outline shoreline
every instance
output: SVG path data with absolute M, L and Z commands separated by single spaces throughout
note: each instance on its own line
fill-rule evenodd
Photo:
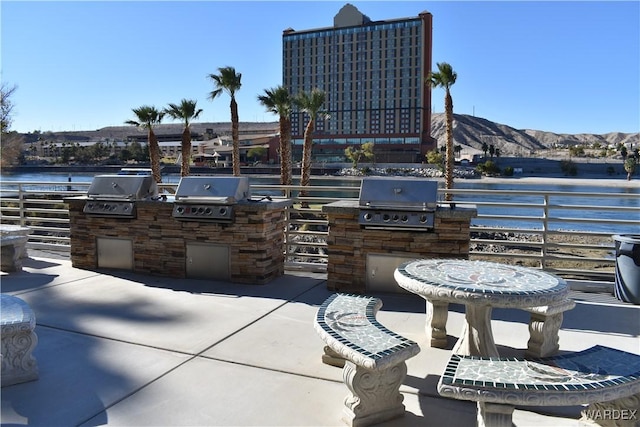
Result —
M 520 185 L 535 184 L 558 184 L 559 181 L 564 185 L 598 186 L 622 188 L 626 187 L 631 188 L 640 188 L 640 180 L 634 179 L 628 181 L 625 179 L 607 177 L 589 178 L 567 177 L 561 176 L 535 177 L 530 177 L 481 177 L 480 180 L 484 182 L 500 184 L 516 183 Z M 455 181 L 454 186 L 455 189 Z
M 555 184 L 583 186 L 593 186 L 623 188 L 640 188 L 640 179 L 634 178 L 629 181 L 621 175 L 614 176 L 603 174 L 578 174 L 578 176 L 567 176 L 555 173 L 527 176 L 495 177 L 482 176 L 470 178 L 456 177 L 454 183 L 455 190 L 455 183 L 479 181 L 485 183 L 526 185 Z M 2 175 L 8 175 L 26 173 L 115 173 L 127 165 L 46 166 L 38 165 L 23 165 L 19 166 L 1 168 Z M 312 172 L 312 177 L 326 179 L 336 179 L 345 178 L 362 179 L 363 175 L 336 175 L 342 168 L 329 168 L 313 167 Z M 242 167 L 243 175 L 279 176 L 279 166 L 268 166 L 263 165 L 252 167 Z M 191 167 L 192 174 L 231 174 L 231 168 Z M 180 168 L 173 165 L 163 165 L 163 175 L 180 174 Z M 432 177 L 432 179 L 442 181 L 444 177 Z M 406 168 L 413 168 L 408 164 Z M 139 167 L 148 167 L 143 164 Z

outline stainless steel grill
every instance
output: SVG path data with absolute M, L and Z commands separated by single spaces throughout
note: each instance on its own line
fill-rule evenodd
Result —
M 362 179 L 359 201 L 360 212 L 359 217 L 359 223 L 366 228 L 399 229 L 412 229 L 426 231 L 433 229 L 434 225 L 435 212 L 437 207 L 437 182 L 419 178 L 391 177 L 372 177 Z
M 249 200 L 250 196 L 249 181 L 247 177 L 194 176 L 182 177 L 176 191 L 173 212 L 173 217 L 179 220 L 192 220 L 226 222 L 232 222 L 234 218 L 234 205 L 241 201 Z
M 142 200 L 150 200 L 158 197 L 158 191 L 156 183 L 151 175 L 97 175 L 94 178 L 87 192 L 87 200 L 82 211 L 88 215 L 99 216 L 135 218 L 136 214 L 136 209 L 135 202 Z

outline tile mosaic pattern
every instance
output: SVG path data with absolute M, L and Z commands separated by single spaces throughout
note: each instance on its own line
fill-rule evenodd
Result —
M 449 259 L 434 259 L 430 260 L 421 260 L 404 264 L 400 269 L 412 277 L 435 285 L 448 287 L 473 292 L 521 294 L 538 293 L 552 291 L 560 287 L 567 286 L 562 278 L 545 272 L 529 268 L 482 261 L 476 261 Z
M 326 300 L 318 310 L 315 325 L 317 331 L 331 348 L 346 358 L 359 365 L 372 369 L 382 369 L 405 360 L 419 352 L 419 347 L 416 343 L 393 332 L 382 325 L 376 320 L 375 316 L 382 303 L 380 299 L 361 295 L 341 294 L 334 294 Z
M 8 330 L 12 330 L 16 327 L 20 327 L 25 329 L 32 330 L 35 328 L 36 321 L 34 313 L 28 304 L 18 297 L 6 294 L 1 294 L 0 299 L 0 312 L 2 316 L 2 330 L 3 336 Z
M 483 261 L 475 261 L 456 259 L 422 259 L 407 262 L 400 265 L 395 274 L 395 278 L 401 287 L 425 297 L 452 302 L 459 302 L 467 300 L 485 303 L 489 305 L 507 307 L 532 307 L 552 304 L 567 297 L 568 287 L 563 278 L 535 269 Z
M 595 402 L 606 396 L 606 400 L 640 392 L 640 356 L 622 351 L 602 346 L 595 346 L 584 351 L 551 357 L 534 359 L 504 358 L 487 358 L 468 356 L 452 355 L 438 386 L 441 394 L 456 398 L 466 395 L 468 400 L 504 402 L 534 405 L 552 402 L 557 405 Z M 571 398 L 572 393 L 581 397 Z M 538 393 L 540 398 L 530 397 Z M 473 399 L 474 390 L 479 392 Z

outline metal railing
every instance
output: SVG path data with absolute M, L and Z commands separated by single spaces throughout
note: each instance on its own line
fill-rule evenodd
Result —
M 457 204 L 474 204 L 478 210 L 478 216 L 471 221 L 470 258 L 490 260 L 542 268 L 565 277 L 612 280 L 615 266 L 615 245 L 611 235 L 625 229 L 640 234 L 640 194 L 636 192 L 615 193 L 601 192 L 554 192 L 519 190 L 451 189 Z M 326 239 L 328 234 L 328 223 L 321 209 L 324 204 L 339 200 L 358 199 L 359 186 L 306 186 L 307 196 L 300 197 L 301 186 L 290 186 L 251 184 L 253 196 L 267 196 L 293 199 L 293 206 L 287 210 L 287 224 L 285 234 L 285 260 L 287 269 L 296 269 L 308 271 L 325 271 L 328 260 Z M 68 210 L 64 202 L 65 197 L 84 196 L 90 183 L 14 182 L 2 182 L 0 203 L 2 223 L 28 226 L 33 230 L 28 243 L 29 248 L 69 251 L 70 234 Z M 174 193 L 176 184 L 160 184 L 160 190 Z M 611 203 L 615 197 L 619 205 Z

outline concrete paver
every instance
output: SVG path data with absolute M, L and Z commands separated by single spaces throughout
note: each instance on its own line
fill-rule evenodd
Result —
M 96 272 L 72 268 L 69 261 L 37 257 L 26 260 L 23 272 L 0 275 L 2 291 L 17 295 L 29 303 L 36 314 L 39 343 L 34 352 L 41 372 L 39 380 L 2 388 L 2 425 L 83 426 L 113 425 L 138 426 L 339 426 L 346 390 L 340 369 L 320 363 L 324 344 L 313 329 L 313 319 L 319 305 L 330 295 L 323 274 L 291 272 L 267 285 L 254 286 L 202 280 L 179 280 L 112 271 Z M 435 388 L 465 319 L 463 306 L 451 305 L 447 326 L 449 340 L 447 349 L 430 349 L 424 334 L 425 308 L 423 299 L 411 294 L 378 294 L 384 304 L 376 318 L 388 328 L 419 343 L 422 352 L 407 361 L 408 373 L 401 390 L 405 398 L 406 416 L 380 426 L 466 426 L 475 424 L 475 403 L 440 398 Z M 578 307 L 566 313 L 560 336 L 561 351 L 582 350 L 598 343 L 640 354 L 640 307 L 622 303 L 607 295 L 573 292 Z M 528 337 L 528 313 L 516 310 L 495 309 L 492 324 L 498 350 L 505 355 L 524 355 Z M 580 407 L 561 408 L 517 408 L 513 418 L 517 426 L 579 426 Z

